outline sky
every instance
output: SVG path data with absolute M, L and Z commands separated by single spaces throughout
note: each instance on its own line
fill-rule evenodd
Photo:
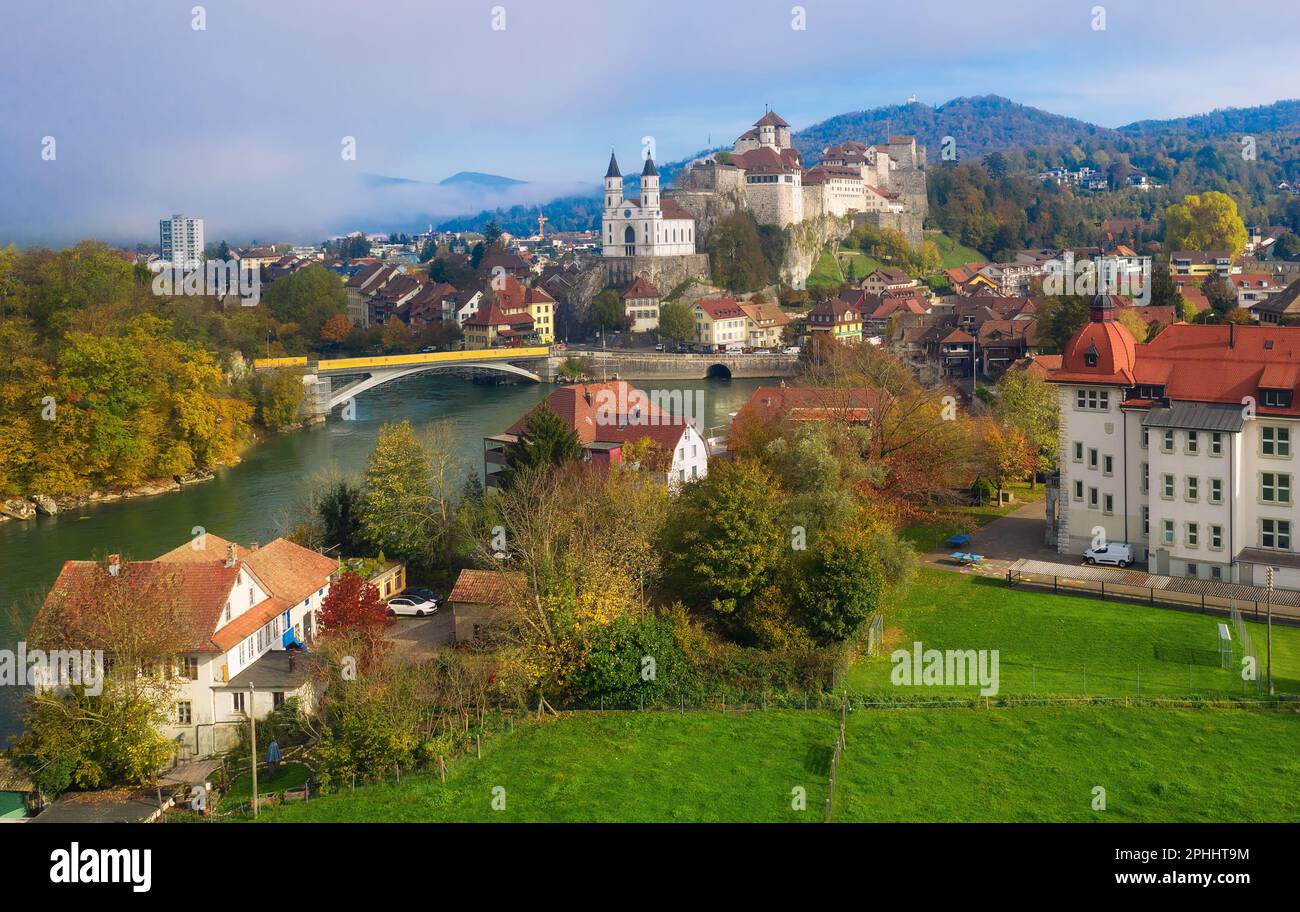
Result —
M 933 106 L 958 96 L 991 94 L 1106 126 L 1277 101 L 1300 84 L 1300 4 L 1275 0 L 922 0 L 885 4 L 862 0 L 657 0 L 653 4 L 562 0 L 21 0 L 0 10 L 0 243 L 65 245 L 90 236 L 114 243 L 157 242 L 157 219 L 176 212 L 204 218 L 207 239 L 312 241 L 352 230 L 406 230 L 490 206 L 537 203 L 599 183 L 613 147 L 628 171 L 636 162 L 645 136 L 653 137 L 658 161 L 672 161 L 733 140 L 770 106 L 798 129 L 837 114 L 917 99 Z M 460 170 L 490 172 L 529 182 L 499 194 L 435 185 Z M 408 179 L 410 183 L 377 183 L 375 175 Z M 347 137 L 353 139 L 355 158 L 343 158 Z

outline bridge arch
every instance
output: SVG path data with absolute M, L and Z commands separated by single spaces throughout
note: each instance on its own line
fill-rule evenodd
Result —
M 430 371 L 452 369 L 474 369 L 509 374 L 523 378 L 539 384 L 542 380 L 538 375 L 526 369 L 508 363 L 498 362 L 453 362 L 418 365 L 396 369 L 367 371 L 365 376 L 336 390 L 331 390 L 328 406 L 329 411 L 359 395 L 386 383 Z
M 708 368 L 706 374 L 706 379 L 723 379 L 728 380 L 732 379 L 732 371 L 728 365 L 721 363 L 715 363 Z

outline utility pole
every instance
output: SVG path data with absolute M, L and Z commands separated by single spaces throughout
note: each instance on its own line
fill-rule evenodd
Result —
M 1267 589 L 1266 596 L 1267 618 L 1267 669 L 1268 691 L 1269 695 L 1275 695 L 1271 664 L 1272 621 L 1271 598 L 1273 587 L 1273 580 L 1274 568 L 1270 566 L 1267 570 Z
M 257 750 L 255 712 L 255 684 L 249 683 L 249 703 L 248 707 L 250 726 L 251 762 L 253 816 L 257 818 L 259 809 L 257 777 Z

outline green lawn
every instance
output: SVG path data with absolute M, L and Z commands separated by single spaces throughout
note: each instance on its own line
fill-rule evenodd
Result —
M 1258 694 L 1252 686 L 1248 691 L 1237 669 L 1221 669 L 1215 660 L 1219 617 L 1028 589 L 1011 588 L 1002 580 L 923 567 L 905 600 L 886 621 L 886 647 L 883 655 L 859 660 L 845 678 L 850 692 L 881 698 L 975 697 L 977 686 L 893 686 L 889 652 L 921 641 L 924 649 L 999 650 L 1000 695 L 1037 695 L 1180 696 L 1237 696 Z M 1275 686 L 1280 693 L 1300 693 L 1300 628 L 1274 626 Z M 1250 624 L 1251 634 L 1263 664 L 1264 632 L 1261 625 Z
M 265 764 L 259 764 L 259 771 L 258 785 L 259 795 L 264 797 L 272 793 L 294 788 L 300 788 L 310 777 L 310 770 L 306 765 L 299 763 L 283 763 L 274 777 L 268 776 Z M 244 772 L 234 778 L 219 805 L 219 810 L 231 810 L 241 804 L 250 802 L 252 793 L 251 774 Z
M 773 712 L 749 714 L 691 713 L 684 715 L 645 713 L 580 714 L 555 721 L 525 724 L 485 742 L 483 759 L 463 758 L 450 766 L 446 785 L 430 774 L 404 776 L 401 783 L 364 786 L 340 794 L 262 811 L 261 821 L 512 821 L 516 822 L 705 821 L 783 821 L 820 820 L 837 717 L 831 712 Z M 796 814 L 791 808 L 791 788 L 805 787 L 808 811 Z M 505 810 L 492 810 L 493 788 L 505 788 Z
M 1224 710 L 1082 706 L 858 711 L 850 715 L 838 786 L 835 821 L 1044 820 L 1293 820 L 1300 816 L 1300 795 L 1294 788 L 1300 762 L 1294 747 L 1300 737 L 1300 718 L 1293 714 Z M 815 822 L 821 820 L 837 716 L 830 712 L 773 711 L 760 713 L 582 714 L 542 723 L 527 723 L 485 745 L 484 759 L 463 758 L 451 766 L 446 785 L 427 774 L 263 811 L 262 822 L 431 821 Z M 1106 788 L 1108 811 L 1092 811 L 1092 788 Z M 504 788 L 505 809 L 491 809 L 495 787 Z M 793 789 L 805 789 L 805 809 L 792 808 Z
M 1042 500 L 1046 493 L 1042 484 L 1031 490 L 1027 482 L 1018 482 L 1008 486 L 1018 500 L 1005 507 L 992 502 L 979 505 L 958 506 L 944 511 L 944 515 L 915 522 L 904 527 L 901 534 L 921 553 L 929 553 L 942 548 L 942 541 L 957 533 L 973 531 L 1004 515 L 1023 507 L 1026 503 Z
M 1300 717 L 1295 714 L 1214 709 L 1084 707 L 1024 707 L 996 710 L 884 710 L 855 712 L 847 729 L 834 815 L 836 822 L 897 821 L 1099 821 L 1108 822 L 1293 821 L 1300 818 L 1300 792 L 1293 787 L 1300 770 Z M 1093 788 L 1105 788 L 1106 810 L 1092 810 Z
M 969 262 L 983 263 L 987 261 L 986 257 L 978 251 L 962 245 L 952 238 L 940 231 L 925 231 L 923 239 L 933 241 L 938 249 L 941 259 L 941 268 L 946 269 L 964 265 Z
M 838 286 L 843 283 L 844 279 L 837 264 L 835 255 L 828 249 L 823 249 L 805 284 L 810 287 L 819 286 Z

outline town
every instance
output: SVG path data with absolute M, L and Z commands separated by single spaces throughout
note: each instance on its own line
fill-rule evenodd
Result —
M 401 134 L 347 134 L 291 216 L 278 199 L 177 192 L 122 178 L 132 204 L 114 229 L 53 215 L 40 230 L 0 223 L 0 591 L 0 820 L 20 824 L 409 823 L 1295 823 L 1300 673 L 1300 530 L 1295 524 L 1300 412 L 1300 102 L 1175 113 L 1152 102 L 1095 123 L 991 95 L 849 104 L 804 95 L 775 79 L 701 93 L 688 114 L 692 129 L 631 126 L 579 92 L 527 148 L 448 137 L 436 160 L 528 177 L 464 170 L 438 182 L 406 178 L 408 159 L 353 160 Z M 131 859 L 143 892 L 168 875 L 145 856 Z M 75 883 L 77 846 L 62 837 L 63 883 Z M 87 154 L 65 140 L 51 166 Z M 367 118 L 392 105 L 371 93 Z

